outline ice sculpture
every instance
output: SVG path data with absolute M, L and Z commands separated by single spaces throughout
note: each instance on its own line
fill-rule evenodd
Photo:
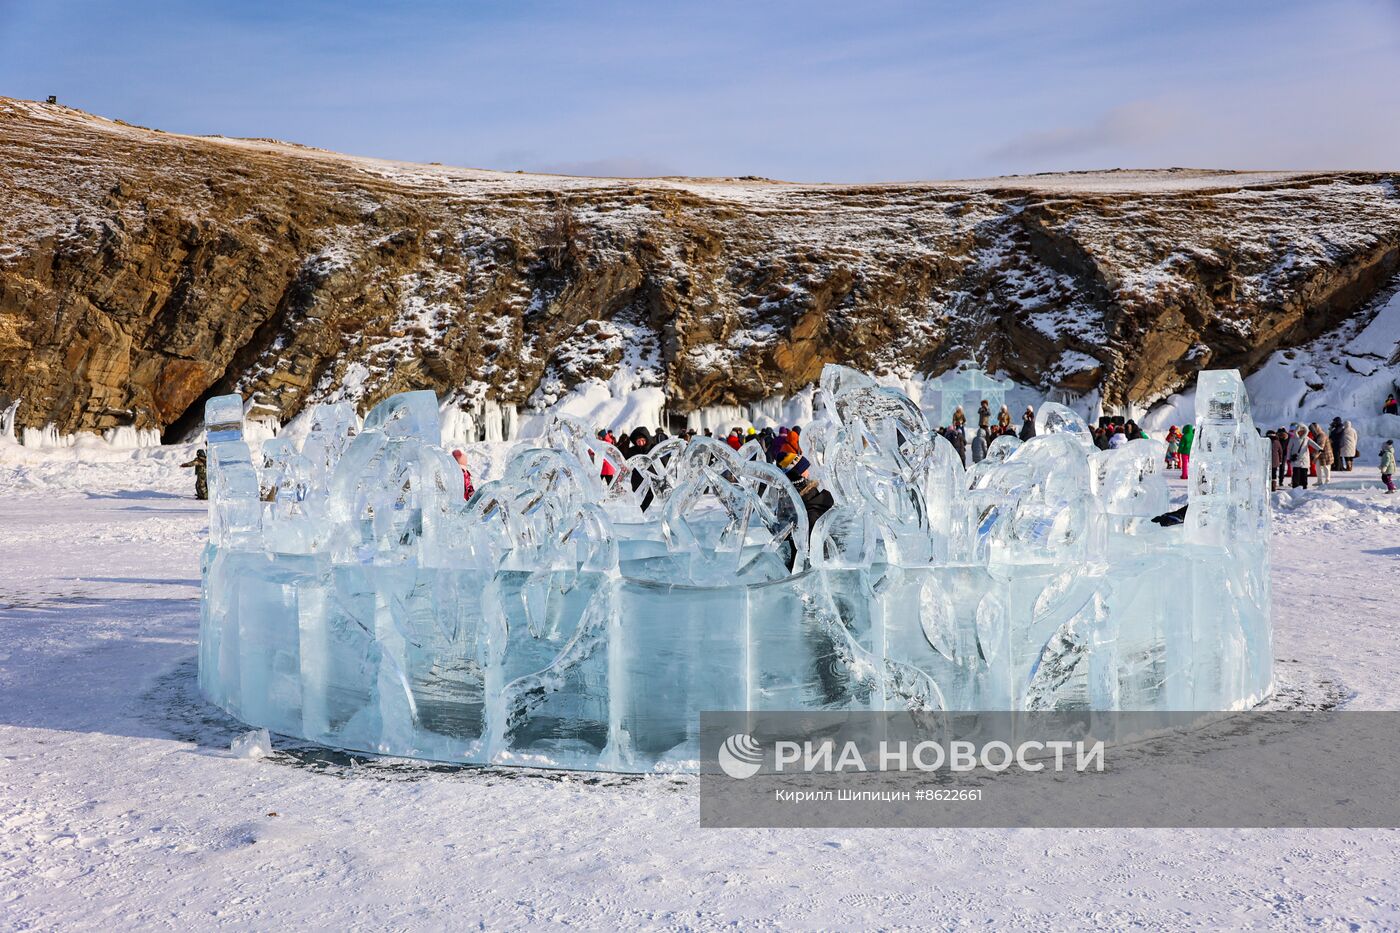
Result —
M 937 411 L 940 425 L 951 425 L 957 407 L 962 407 L 972 426 L 976 426 L 976 414 L 981 401 L 987 401 L 993 417 L 1006 402 L 1007 384 L 985 374 L 973 363 L 965 363 L 924 384 L 923 397 L 931 409 Z
M 301 445 L 275 437 L 254 458 L 243 439 L 241 399 L 227 395 L 207 403 L 211 533 L 204 557 L 199 683 L 208 698 L 251 725 L 348 749 L 447 761 L 629 771 L 695 768 L 700 710 L 1215 710 L 1252 705 L 1272 691 L 1267 460 L 1237 372 L 1204 372 L 1186 524 L 1167 528 L 1150 520 L 1171 508 L 1160 441 L 1136 440 L 1117 450 L 1095 450 L 1081 417 L 1061 405 L 1043 404 L 1031 441 L 1001 436 L 970 470 L 906 396 L 851 369 L 828 365 L 820 380 L 818 416 L 804 437 L 812 470 L 836 503 L 813 523 L 795 485 L 752 444 L 735 451 L 713 439 L 671 440 L 629 460 L 572 418 L 555 417 L 537 447 L 518 445 L 499 480 L 482 483 L 467 502 L 459 468 L 440 445 L 436 399 L 423 391 L 394 396 L 372 409 L 358 434 L 348 405 L 320 406 Z

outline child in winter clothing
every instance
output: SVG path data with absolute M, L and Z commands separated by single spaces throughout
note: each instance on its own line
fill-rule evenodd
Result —
M 1166 465 L 1169 468 L 1179 468 L 1179 463 L 1178 458 L 1181 435 L 1176 426 L 1172 424 L 1169 428 L 1166 439 L 1167 448 Z
M 1189 461 L 1194 439 L 1194 424 L 1186 424 L 1182 430 L 1182 436 L 1178 446 L 1178 454 L 1181 466 L 1181 476 L 1183 480 L 1189 478 Z
M 1380 468 L 1381 478 L 1386 487 L 1387 494 L 1392 494 L 1397 490 L 1393 477 L 1396 471 L 1396 458 L 1393 440 L 1387 440 L 1382 446 L 1380 456 Z

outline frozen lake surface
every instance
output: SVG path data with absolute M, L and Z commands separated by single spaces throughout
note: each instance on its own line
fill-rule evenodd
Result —
M 1393 926 L 1400 922 L 1395 833 L 1377 830 L 699 830 L 695 779 L 488 770 L 361 758 L 275 739 L 272 757 L 232 758 L 229 743 L 245 729 L 203 701 L 195 686 L 200 546 L 208 523 L 173 450 L 170 457 L 83 464 L 76 483 L 72 466 L 0 466 L 0 899 L 5 927 L 236 926 L 553 928 L 884 927 L 995 923 L 998 927 L 1127 926 Z M 1328 492 L 1276 496 L 1273 589 L 1279 705 L 1400 709 L 1400 496 L 1383 497 L 1373 468 L 1343 475 Z

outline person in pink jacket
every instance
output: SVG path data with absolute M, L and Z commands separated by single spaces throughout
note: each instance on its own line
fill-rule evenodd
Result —
M 469 501 L 474 493 L 474 486 L 464 452 L 459 449 L 452 451 L 452 456 L 462 470 L 464 478 L 464 499 Z

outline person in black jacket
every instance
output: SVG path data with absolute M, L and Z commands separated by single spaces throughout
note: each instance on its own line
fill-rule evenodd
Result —
M 822 489 L 809 475 L 810 463 L 806 457 L 789 452 L 782 457 L 778 464 L 796 488 L 803 501 L 809 524 L 809 534 L 819 518 L 834 506 L 834 499 L 828 491 Z
M 964 427 L 960 424 L 954 424 L 948 428 L 945 435 L 952 445 L 958 454 L 965 468 L 967 464 L 967 440 Z
M 1023 418 L 1023 424 L 1019 436 L 1020 440 L 1024 442 L 1036 436 L 1035 417 L 1034 411 L 1031 406 L 1027 406 Z
M 1271 491 L 1277 491 L 1280 487 L 1282 480 L 1280 469 L 1284 462 L 1286 447 L 1286 441 L 1281 440 L 1278 430 L 1269 430 L 1265 436 L 1270 440 L 1270 467 Z
M 654 440 L 649 430 L 645 427 L 638 427 L 632 431 L 629 437 L 631 452 L 627 455 L 631 457 L 649 453 L 654 445 Z

